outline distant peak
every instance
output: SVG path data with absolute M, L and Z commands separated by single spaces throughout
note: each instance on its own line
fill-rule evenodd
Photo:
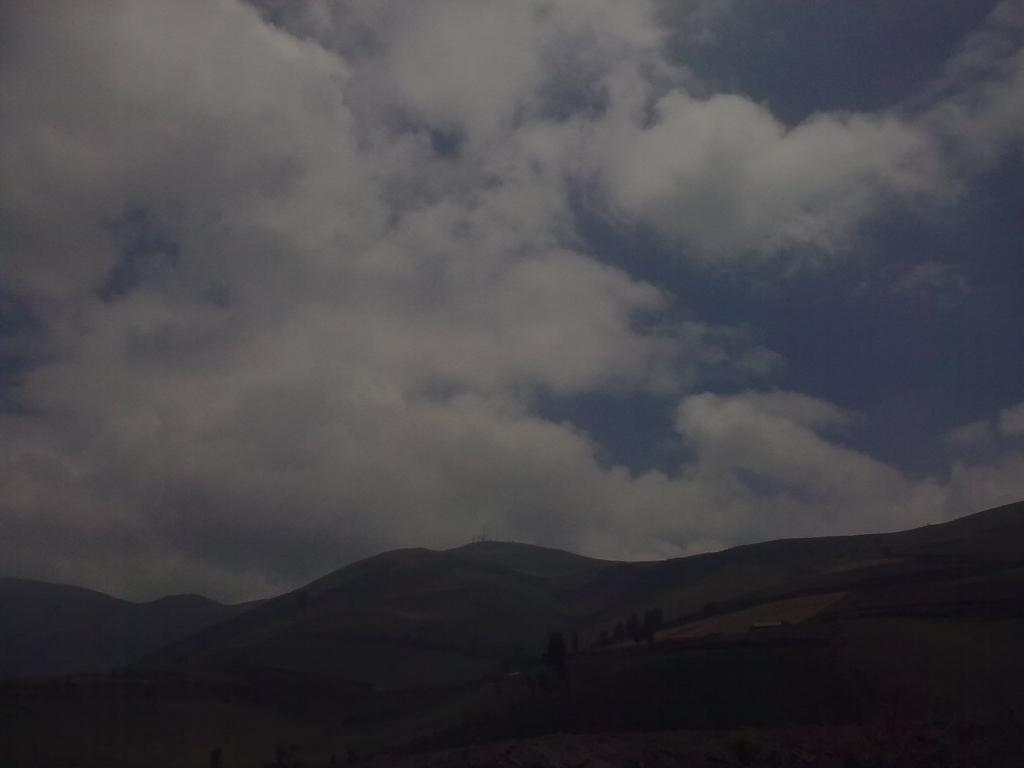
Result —
M 161 605 L 163 606 L 175 604 L 186 605 L 186 604 L 223 605 L 219 602 L 205 596 L 193 593 L 183 593 L 177 594 L 169 595 L 145 602 L 142 604 L 152 606 Z
M 591 560 L 594 559 L 567 550 L 525 542 L 496 540 L 485 540 L 483 541 L 475 541 L 448 549 L 443 551 L 452 553 L 465 552 L 508 551 L 520 551 L 525 552 L 529 551 L 553 553 L 566 556 Z

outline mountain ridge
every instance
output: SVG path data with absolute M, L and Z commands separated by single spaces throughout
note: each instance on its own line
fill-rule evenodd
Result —
M 309 644 L 309 637 L 330 638 L 363 652 L 368 645 L 417 647 L 451 655 L 454 666 L 463 668 L 465 659 L 487 658 L 492 670 L 536 648 L 550 630 L 577 633 L 589 644 L 632 613 L 658 606 L 669 623 L 793 595 L 841 590 L 878 581 L 896 583 L 958 576 L 945 572 L 960 561 L 959 570 L 1006 565 L 1024 557 L 1016 533 L 1024 532 L 1024 502 L 1015 502 L 940 523 L 890 533 L 780 539 L 679 558 L 633 562 L 606 560 L 524 542 L 478 541 L 446 549 L 399 548 L 353 562 L 276 597 L 229 606 L 196 594 L 178 594 L 136 603 L 82 587 L 0 576 L 0 647 L 8 661 L 0 664 L 0 677 L 97 671 L 125 665 L 166 673 L 235 675 L 239 668 L 291 667 L 289 643 Z M 331 662 L 335 677 L 358 677 L 362 672 Z M 318 664 L 299 665 L 298 675 L 317 676 Z
M 1003 535 L 1008 528 L 1024 534 L 1024 503 L 1015 503 L 947 522 L 892 533 L 777 540 L 746 545 L 718 552 L 656 561 L 626 562 L 595 559 L 560 550 L 515 542 L 477 542 L 445 550 L 414 548 L 393 550 L 350 564 L 139 660 L 140 669 L 190 675 L 244 676 L 259 668 L 285 669 L 299 678 L 335 677 L 378 684 L 372 669 L 386 668 L 383 658 L 415 648 L 448 654 L 453 667 L 464 670 L 466 660 L 488 659 L 488 675 L 539 649 L 550 631 L 578 634 L 586 645 L 632 614 L 659 607 L 668 623 L 795 595 L 868 588 L 875 582 L 897 585 L 922 580 L 949 581 L 963 574 L 949 572 L 949 557 L 962 557 L 962 569 L 999 569 L 1021 556 L 1019 538 Z M 386 670 L 388 685 L 418 685 L 416 679 L 398 680 Z M 956 550 L 943 561 L 941 549 L 951 546 Z M 345 663 L 345 652 L 352 653 L 352 664 Z
M 101 672 L 127 664 L 131 659 L 248 608 L 250 604 L 226 605 L 201 595 L 187 594 L 168 595 L 151 601 L 133 602 L 85 587 L 12 577 L 0 577 L 0 678 L 29 677 Z

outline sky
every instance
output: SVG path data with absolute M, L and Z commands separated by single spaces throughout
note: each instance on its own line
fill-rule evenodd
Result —
M 184 590 L 237 601 L 290 589 L 358 558 L 400 546 L 452 547 L 485 535 L 621 559 L 676 557 L 774 538 L 886 531 L 926 525 L 1024 497 L 1024 4 L 1021 0 L 804 3 L 793 0 L 94 0 L 7 0 L 0 16 L 0 574 L 73 583 L 140 600 Z

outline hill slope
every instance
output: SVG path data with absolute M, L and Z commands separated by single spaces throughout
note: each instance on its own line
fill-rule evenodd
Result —
M 609 562 L 524 544 L 485 542 L 446 551 L 415 549 L 393 551 L 347 566 L 307 585 L 151 654 L 139 662 L 140 668 L 190 676 L 252 680 L 268 677 L 384 688 L 428 688 L 458 684 L 497 674 L 500 670 L 537 657 L 550 631 L 578 632 L 586 646 L 632 612 L 659 605 L 671 625 L 761 605 L 787 604 L 785 599 L 818 594 L 835 596 L 821 603 L 833 613 L 876 615 L 899 594 L 904 603 L 946 605 L 957 600 L 979 606 L 1006 605 L 1024 584 L 1024 502 L 911 531 L 889 534 L 775 541 L 705 555 L 648 563 Z
M 532 656 L 540 636 L 578 621 L 584 612 L 563 597 L 595 577 L 608 564 L 564 552 L 518 544 L 487 543 L 441 552 L 419 549 L 393 551 L 352 564 L 241 615 L 174 644 L 142 660 L 141 666 L 191 675 L 249 679 L 254 675 L 276 674 L 338 684 L 357 684 L 384 687 L 429 687 L 463 682 L 491 674 L 501 663 L 526 654 Z
M 399 550 L 358 562 L 146 654 L 134 664 L 139 675 L 94 676 L 70 681 L 14 681 L 0 685 L 0 755 L 21 765 L 205 765 L 213 749 L 222 747 L 225 765 L 266 765 L 283 745 L 294 745 L 307 765 L 329 765 L 341 756 L 393 748 L 416 750 L 554 733 L 633 733 L 641 746 L 655 743 L 642 731 L 691 729 L 677 737 L 682 751 L 722 733 L 748 757 L 761 748 L 763 762 L 737 762 L 738 752 L 714 756 L 722 764 L 809 765 L 801 755 L 779 764 L 777 737 L 805 747 L 807 727 L 821 728 L 821 749 L 841 756 L 845 734 L 882 733 L 878 756 L 915 747 L 924 757 L 920 765 L 950 765 L 949 745 L 968 750 L 962 764 L 1018 765 L 980 759 L 970 750 L 1009 728 L 1014 758 L 1024 749 L 1024 738 L 1012 714 L 1024 710 L 1024 503 L 902 533 L 769 542 L 696 557 L 645 563 L 607 562 L 528 545 L 486 542 L 447 551 Z M 99 615 L 117 616 L 122 602 L 86 591 L 65 591 L 66 604 L 53 612 L 86 643 Z M 650 643 L 613 642 L 590 649 L 591 642 L 628 615 L 658 605 L 668 621 Z M 582 644 L 557 674 L 538 658 L 551 629 L 580 633 Z M 56 618 L 25 614 L 21 629 L 52 627 Z M 898 736 L 912 721 L 923 727 L 927 742 Z M 858 753 L 842 764 L 876 764 L 882 758 Z M 608 741 L 590 737 L 595 765 Z M 479 764 L 501 763 L 494 753 L 485 751 Z M 169 600 L 187 609 L 192 598 Z
M 176 595 L 145 603 L 134 603 L 84 588 L 20 579 L 0 578 L 0 678 L 42 676 L 105 671 L 237 613 L 243 607 L 227 606 L 197 595 Z

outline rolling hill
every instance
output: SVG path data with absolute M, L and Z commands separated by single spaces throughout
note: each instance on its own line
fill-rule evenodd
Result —
M 413 549 L 392 551 L 358 562 L 141 658 L 138 669 L 181 675 L 235 680 L 266 676 L 392 689 L 456 685 L 498 674 L 538 655 L 550 631 L 578 634 L 585 647 L 631 613 L 660 606 L 670 629 L 713 617 L 815 595 L 832 596 L 806 618 L 825 610 L 834 617 L 891 613 L 956 611 L 990 612 L 1020 611 L 1024 605 L 1024 502 L 915 530 L 889 534 L 774 541 L 691 557 L 636 564 L 604 561 L 526 544 L 483 542 L 444 551 Z M 774 617 L 770 607 L 757 614 L 765 622 Z
M 211 624 L 222 621 L 246 606 L 227 606 L 197 595 L 175 595 L 144 603 L 135 603 L 83 588 L 22 579 L 0 578 L 0 678 L 44 676 L 104 672 Z
M 141 660 L 138 668 L 194 676 L 236 680 L 269 675 L 382 688 L 402 687 L 419 688 L 458 684 L 488 676 L 518 658 L 531 658 L 549 630 L 569 626 L 585 617 L 588 605 L 566 598 L 598 575 L 609 564 L 560 551 L 524 545 L 487 542 L 442 552 L 420 549 L 396 550 L 350 565 L 287 594 L 173 644 Z
M 557 733 L 639 733 L 661 729 L 682 753 L 728 751 L 742 738 L 768 756 L 778 739 L 803 744 L 809 727 L 841 765 L 864 763 L 856 733 L 872 733 L 880 754 L 895 750 L 921 759 L 908 765 L 949 764 L 948 755 L 971 755 L 980 731 L 1006 755 L 1024 748 L 1013 714 L 1024 709 L 1024 502 L 901 533 L 776 541 L 661 562 L 616 563 L 526 544 L 482 542 L 444 551 L 404 548 L 348 565 L 287 594 L 251 606 L 225 607 L 189 595 L 139 606 L 77 588 L 4 580 L 3 641 L 15 672 L 100 668 L 138 648 L 135 660 L 118 674 L 49 681 L 9 681 L 0 686 L 0 760 L 27 765 L 203 765 L 214 748 L 223 749 L 225 764 L 258 766 L 296 748 L 307 765 L 329 765 L 338 755 L 371 753 L 400 746 L 405 752 Z M 594 642 L 629 615 L 660 606 L 666 621 L 649 642 Z M 581 650 L 570 654 L 564 674 L 545 666 L 540 657 L 550 631 L 579 634 Z M 848 741 L 854 763 L 841 757 Z M 915 724 L 903 732 L 892 723 Z

